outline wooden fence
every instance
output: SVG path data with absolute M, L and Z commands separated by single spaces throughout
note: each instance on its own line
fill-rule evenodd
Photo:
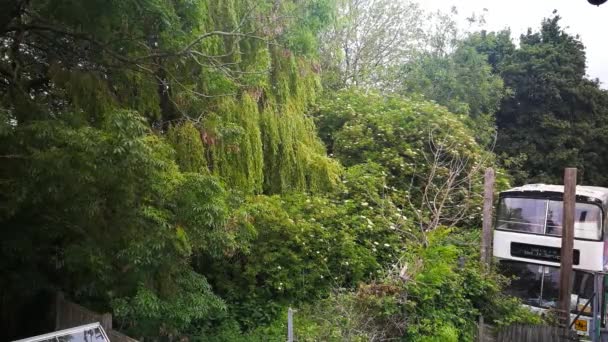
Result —
M 58 330 L 66 329 L 85 324 L 99 322 L 105 330 L 112 329 L 112 315 L 108 313 L 103 314 L 99 314 L 73 302 L 66 300 L 62 293 L 58 293 L 56 297 L 55 316 L 55 329 Z
M 131 338 L 113 329 L 112 328 L 112 315 L 108 313 L 100 314 L 92 311 L 82 306 L 67 300 L 62 293 L 57 293 L 55 301 L 55 329 L 60 330 L 74 327 L 86 324 L 99 322 L 103 327 L 107 334 L 111 342 L 137 342 L 137 340 Z
M 555 326 L 535 325 L 514 325 L 500 329 L 497 332 L 493 341 L 500 342 L 511 342 L 515 341 L 522 342 L 567 342 L 578 341 L 580 340 L 577 334 L 573 331 L 568 331 L 568 335 L 564 335 L 564 328 Z

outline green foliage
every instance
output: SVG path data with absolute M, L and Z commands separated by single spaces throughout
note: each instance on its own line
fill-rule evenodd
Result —
M 332 0 L 286 1 L 276 4 L 272 1 L 232 0 L 181 1 L 125 1 L 107 4 L 97 1 L 70 7 L 56 0 L 18 6 L 10 21 L 10 29 L 3 33 L 2 53 L 8 57 L 0 62 L 1 92 L 9 119 L 20 123 L 34 119 L 59 118 L 63 112 L 76 113 L 72 119 L 98 126 L 107 111 L 122 109 L 136 110 L 162 131 L 168 131 L 169 139 L 178 152 L 178 163 L 183 170 L 201 172 L 208 168 L 228 184 L 250 193 L 278 193 L 290 190 L 326 191 L 335 184 L 340 171 L 338 166 L 325 156 L 324 148 L 316 136 L 314 126 L 303 114 L 319 92 L 318 68 L 312 56 L 316 50 L 316 34 L 331 19 Z M 33 55 L 7 48 L 18 38 L 26 50 L 37 50 Z M 194 140 L 195 130 L 199 131 L 203 146 Z M 24 10 L 37 16 L 19 15 Z M 24 36 L 17 38 L 17 32 L 27 32 Z
M 210 263 L 248 253 L 271 253 L 271 247 L 254 240 L 257 236 L 283 239 L 277 227 L 296 229 L 287 223 L 271 221 L 291 215 L 272 217 L 273 210 L 281 212 L 277 197 L 259 209 L 246 196 L 308 191 L 318 194 L 334 191 L 342 171 L 339 164 L 327 156 L 310 117 L 304 114 L 320 93 L 319 69 L 314 59 L 317 50 L 316 35 L 332 17 L 332 0 L 291 1 L 211 0 L 199 1 L 94 1 L 72 4 L 51 0 L 40 2 L 14 2 L 4 7 L 0 43 L 0 132 L 1 225 L 7 227 L 2 244 L 2 292 L 18 294 L 23 285 L 32 283 L 30 295 L 41 289 L 62 289 L 73 299 L 99 310 L 113 310 L 118 323 L 130 332 L 148 338 L 184 334 L 197 335 L 210 319 L 220 320 L 224 306 L 201 274 L 193 271 L 191 261 L 204 258 Z M 353 262 L 366 265 L 352 272 L 359 278 L 370 261 Z M 299 301 L 319 278 L 311 275 L 311 286 L 297 296 Z M 313 270 L 310 262 L 296 265 L 296 269 Z M 247 220 L 259 214 L 259 228 Z M 364 253 L 348 245 L 344 253 Z M 314 224 L 309 229 L 319 235 L 324 231 Z M 344 240 L 354 246 L 353 236 Z M 22 270 L 11 277 L 13 269 Z M 295 253 L 285 250 L 284 257 Z
M 464 229 L 453 233 L 442 224 L 464 226 L 477 220 L 480 183 L 478 171 L 493 162 L 493 155 L 482 148 L 492 133 L 492 115 L 505 91 L 497 70 L 517 82 L 527 64 L 523 57 L 548 54 L 555 59 L 559 50 L 544 46 L 548 42 L 572 48 L 572 59 L 557 59 L 562 68 L 549 76 L 577 79 L 581 72 L 580 45 L 547 23 L 541 35 L 527 35 L 521 50 L 509 49 L 504 35 L 475 35 L 448 54 L 456 29 L 449 16 L 440 18 L 449 32 L 431 37 L 430 46 L 441 53 L 421 57 L 404 66 L 403 96 L 384 97 L 372 91 L 342 90 L 322 97 L 320 59 L 330 56 L 319 42 L 329 24 L 342 23 L 334 0 L 233 0 L 11 1 L 0 6 L 0 165 L 0 291 L 15 307 L 0 308 L 2 314 L 43 293 L 62 290 L 73 300 L 98 311 L 112 311 L 116 325 L 129 334 L 149 340 L 264 341 L 284 339 L 286 307 L 302 307 L 297 326 L 302 340 L 366 340 L 374 338 L 403 338 L 414 341 L 469 339 L 475 319 L 481 313 L 500 326 L 529 319 L 515 301 L 499 295 L 504 279 L 480 272 L 474 245 L 477 238 Z M 385 83 L 382 60 L 399 56 L 392 65 L 400 67 L 415 43 L 407 41 L 410 33 L 420 38 L 418 7 L 382 1 L 366 19 L 373 43 L 390 42 L 397 32 L 404 47 L 379 57 L 372 43 L 358 53 L 376 64 L 355 67 L 364 84 Z M 594 95 L 588 107 L 602 114 L 603 96 L 592 83 L 586 82 L 569 95 Z M 564 95 L 564 84 L 549 81 L 550 87 L 532 88 L 541 100 Z M 543 124 L 565 130 L 569 123 L 548 118 Z M 432 195 L 443 196 L 437 213 L 427 204 Z M 509 163 L 526 162 L 528 151 L 510 155 Z M 579 148 L 589 158 L 599 158 L 601 149 Z M 406 282 L 395 276 L 407 262 Z M 392 17 L 383 8 L 399 10 L 401 15 Z M 507 177 L 499 177 L 498 184 L 506 187 Z M 377 19 L 387 20 L 385 31 Z M 599 137 L 603 125 L 592 131 Z M 339 60 L 328 64 L 339 69 Z M 515 90 L 516 99 L 526 91 Z
M 395 273 L 390 273 L 381 281 L 362 286 L 355 292 L 347 291 L 338 292 L 314 306 L 306 307 L 300 315 L 305 323 L 297 332 L 300 339 L 307 341 L 319 340 L 336 341 L 366 341 L 373 337 L 385 340 L 401 338 L 410 341 L 465 341 L 474 339 L 475 325 L 479 314 L 499 325 L 513 323 L 529 323 L 538 322 L 539 318 L 521 307 L 517 302 L 501 294 L 500 289 L 505 280 L 493 274 L 482 273 L 477 250 L 470 241 L 477 241 L 475 237 L 465 231 L 453 232 L 447 228 L 430 233 L 428 246 L 412 246 L 403 254 L 401 266 L 407 271 L 398 277 Z
M 230 186 L 250 193 L 254 192 L 258 193 L 262 191 L 263 179 L 263 169 L 264 165 L 262 139 L 260 129 L 260 119 L 257 106 L 249 96 L 244 95 L 241 101 L 225 100 L 218 104 L 217 114 L 209 117 L 203 125 L 203 138 L 207 143 L 209 150 L 210 162 L 213 172 L 225 180 Z
M 224 230 L 228 214 L 225 192 L 216 178 L 196 173 L 181 174 L 172 158 L 173 150 L 159 138 L 148 131 L 141 117 L 132 111 L 108 113 L 100 129 L 84 126 L 71 126 L 55 120 L 47 120 L 19 126 L 13 131 L 11 149 L 20 156 L 3 167 L 3 193 L 20 193 L 0 212 L 4 227 L 13 227 L 4 231 L 2 254 L 4 262 L 21 267 L 24 279 L 14 283 L 14 277 L 3 277 L 2 288 L 13 291 L 23 281 L 32 283 L 31 275 L 44 280 L 33 283 L 32 288 L 62 288 L 75 298 L 105 310 L 114 306 L 118 318 L 143 335 L 150 336 L 186 329 L 190 321 L 205 317 L 222 308 L 221 300 L 212 293 L 204 278 L 193 273 L 188 261 L 193 252 L 203 250 L 218 256 L 223 250 L 231 248 L 232 233 Z M 22 255 L 32 255 L 26 261 Z
M 283 37 L 287 47 L 291 50 L 301 55 L 316 55 L 318 50 L 317 35 L 329 22 L 333 13 L 334 7 L 333 0 L 313 0 L 298 6 L 296 2 L 292 3 L 288 2 L 284 3 L 286 13 L 292 13 L 293 17 L 293 29 Z
M 167 139 L 176 152 L 176 161 L 182 172 L 193 172 L 200 173 L 206 171 L 207 165 L 205 154 L 205 148 L 201 140 L 201 134 L 192 123 L 187 122 L 180 125 L 172 126 L 167 133 Z
M 475 50 L 483 55 L 487 56 L 487 60 L 495 74 L 499 74 L 501 65 L 504 59 L 514 53 L 516 47 L 512 40 L 510 29 L 497 32 L 490 32 L 484 31 L 472 33 L 460 44 L 466 47 L 473 47 Z
M 335 15 L 320 36 L 320 60 L 323 71 L 322 77 L 325 86 L 333 90 L 351 86 L 388 90 L 392 87 L 388 85 L 387 78 L 393 75 L 392 69 L 411 57 L 413 51 L 419 48 L 424 33 L 422 27 L 426 23 L 431 22 L 432 18 L 422 11 L 418 3 L 410 1 L 372 0 L 335 0 L 336 9 Z
M 251 341 L 255 342 L 278 341 L 285 339 L 287 327 L 287 323 L 285 319 L 277 319 L 269 324 L 256 327 L 249 331 L 243 331 L 238 323 L 233 320 L 228 320 L 224 321 L 218 326 L 212 328 L 204 329 L 197 335 L 193 336 L 193 340 L 198 341 L 223 342 L 247 342 Z M 283 310 L 281 317 L 286 317 L 286 310 Z
M 269 197 L 263 196 L 253 197 L 244 209 L 247 213 L 247 224 L 251 224 L 255 232 L 255 239 L 251 240 L 246 253 L 238 253 L 225 260 L 212 261 L 200 260 L 197 264 L 201 271 L 211 280 L 217 292 L 231 304 L 230 309 L 247 328 L 274 320 L 286 305 L 296 305 L 326 295 L 332 287 L 338 285 L 350 287 L 377 274 L 381 268 L 395 257 L 403 240 L 395 228 L 400 220 L 395 214 L 397 210 L 375 193 L 373 187 L 364 190 L 377 200 L 368 199 L 364 201 L 365 194 L 341 193 L 341 200 L 295 194 Z
M 425 205 L 420 205 L 428 196 L 428 191 L 437 191 L 454 177 L 460 180 L 449 184 L 470 184 L 465 188 L 454 186 L 444 200 L 453 211 L 444 213 L 444 217 L 456 217 L 455 211 L 478 206 L 480 198 L 474 194 L 479 193 L 481 186 L 479 178 L 474 176 L 482 167 L 492 162 L 492 155 L 482 149 L 480 145 L 474 140 L 472 131 L 463 123 L 464 117 L 449 112 L 446 108 L 430 102 L 393 97 L 385 97 L 372 93 L 365 95 L 358 91 L 339 91 L 319 105 L 315 113 L 320 134 L 333 154 L 346 166 L 361 164 L 370 161 L 381 165 L 386 175 L 387 183 L 384 190 L 393 201 L 403 209 L 408 211 L 407 216 L 418 219 L 421 224 L 425 225 L 433 220 Z M 423 211 L 412 213 L 412 209 Z M 447 220 L 444 224 L 453 224 Z M 427 188 L 427 196 L 423 195 Z
M 475 319 L 480 313 L 484 314 L 499 307 L 500 290 L 499 281 L 493 274 L 485 275 L 480 272 L 481 266 L 478 262 L 477 248 L 467 246 L 472 239 L 470 234 L 460 232 L 461 236 L 452 233 L 448 230 L 439 230 L 430 236 L 428 246 L 420 249 L 408 257 L 410 265 L 420 265 L 420 269 L 406 286 L 408 297 L 407 309 L 413 316 L 414 325 L 408 329 L 406 336 L 410 336 L 413 341 L 439 340 L 449 337 L 452 341 L 465 340 L 473 340 L 475 332 Z
M 468 46 L 462 45 L 449 55 L 423 54 L 403 66 L 401 72 L 397 75 L 398 79 L 403 80 L 397 91 L 402 94 L 422 94 L 425 99 L 434 101 L 445 106 L 453 113 L 470 115 L 470 119 L 465 120 L 468 126 L 474 130 L 476 139 L 485 146 L 490 146 L 494 139 L 494 120 L 493 115 L 499 108 L 502 99 L 505 95 L 506 91 L 501 78 L 492 72 L 491 66 L 487 61 L 487 57 Z
M 198 320 L 207 320 L 225 309 L 224 303 L 214 294 L 203 276 L 191 271 L 184 274 L 176 274 L 175 285 L 170 296 L 163 298 L 143 284 L 138 287 L 136 293 L 130 297 L 120 297 L 112 300 L 112 305 L 114 312 L 123 322 L 127 322 L 126 329 L 137 336 L 158 334 L 159 329 L 165 330 L 165 333 L 182 333 L 192 329 L 192 325 Z
M 608 98 L 606 91 L 600 89 L 597 82 L 585 78 L 585 56 L 584 47 L 578 38 L 567 33 L 560 26 L 560 16 L 543 20 L 539 33 L 530 31 L 521 37 L 520 47 L 516 50 L 510 41 L 508 32 L 485 34 L 474 37 L 471 42 L 478 50 L 490 56 L 490 61 L 514 94 L 503 101 L 501 108 L 495 115 L 499 134 L 496 148 L 517 183 L 532 182 L 560 183 L 563 167 L 578 166 L 582 171 L 582 182 L 599 186 L 608 184 L 602 169 L 604 161 L 599 156 L 604 154 L 603 144 Z
M 402 93 L 418 93 L 447 107 L 450 111 L 460 114 L 468 114 L 475 118 L 487 114 L 494 114 L 498 109 L 504 94 L 503 80 L 498 76 L 492 73 L 491 65 L 487 62 L 487 57 L 474 49 L 465 45 L 460 47 L 453 53 L 447 56 L 439 56 L 430 54 L 424 55 L 404 66 L 403 85 Z

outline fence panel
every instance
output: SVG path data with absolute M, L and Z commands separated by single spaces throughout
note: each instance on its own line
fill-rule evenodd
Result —
M 112 315 L 108 313 L 100 314 L 92 311 L 82 306 L 65 299 L 64 295 L 61 293 L 57 293 L 56 297 L 55 318 L 55 329 L 58 330 L 66 329 L 86 324 L 99 322 L 106 332 L 111 342 L 136 342 L 138 341 L 125 335 L 117 331 L 112 329 Z
M 112 314 L 99 314 L 88 309 L 82 306 L 67 300 L 64 298 L 63 294 L 58 293 L 56 299 L 56 320 L 55 329 L 60 330 L 74 327 L 85 324 L 98 322 L 103 326 L 104 330 L 112 329 Z
M 560 327 L 539 325 L 513 325 L 499 330 L 495 342 L 511 342 L 515 341 L 524 342 L 567 342 L 578 341 L 580 340 L 577 334 L 570 330 L 567 335 L 564 335 L 564 329 Z

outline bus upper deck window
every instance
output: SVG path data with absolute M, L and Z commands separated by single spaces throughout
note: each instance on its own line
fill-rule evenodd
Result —
M 602 214 L 600 208 L 595 205 L 584 203 L 577 203 L 575 213 L 575 223 L 574 227 L 575 233 L 575 237 L 584 239 L 599 240 L 601 237 L 601 232 Z M 547 217 L 547 234 L 551 235 L 562 236 L 562 231 L 563 207 L 563 202 L 559 201 L 550 201 L 549 203 Z
M 500 229 L 539 234 L 558 236 L 562 236 L 563 202 L 543 199 L 523 198 L 507 198 L 502 199 L 499 204 L 496 229 Z M 577 203 L 575 215 L 575 237 L 580 239 L 601 240 L 602 214 L 600 207 L 592 204 L 584 203 Z
M 544 225 L 546 209 L 546 200 L 525 198 L 504 198 L 500 203 L 497 220 L 497 228 L 511 230 L 540 234 L 544 234 Z

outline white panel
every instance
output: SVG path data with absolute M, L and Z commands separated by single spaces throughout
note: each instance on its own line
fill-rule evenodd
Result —
M 495 257 L 506 259 L 523 261 L 552 266 L 559 266 L 559 263 L 527 258 L 513 257 L 510 253 L 511 242 L 517 242 L 545 246 L 561 248 L 561 238 L 542 235 L 537 235 L 513 232 L 494 230 L 493 248 Z M 603 271 L 603 249 L 604 245 L 603 241 L 596 241 L 574 240 L 574 249 L 580 250 L 580 260 L 579 265 L 573 265 L 573 269 L 579 269 L 593 271 Z

